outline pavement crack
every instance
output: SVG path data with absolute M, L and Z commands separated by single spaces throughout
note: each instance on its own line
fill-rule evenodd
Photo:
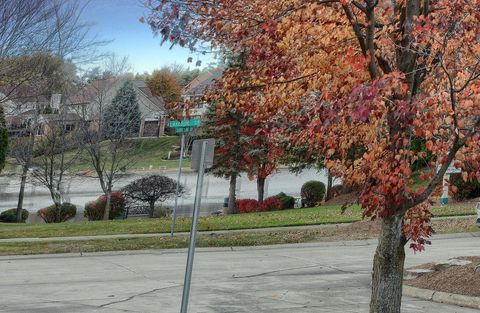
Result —
M 133 295 L 124 299 L 110 302 L 97 306 L 98 308 L 102 308 L 115 304 L 126 302 L 130 301 L 137 297 L 144 296 L 158 291 L 181 286 L 183 285 L 172 285 L 174 286 L 170 286 L 161 288 L 155 288 L 151 290 Z
M 142 277 L 146 279 L 150 280 L 152 279 L 147 276 L 134 270 L 127 266 L 114 262 L 110 260 L 105 260 L 105 262 L 107 262 L 111 264 L 126 270 L 134 274 Z M 96 259 L 95 257 L 94 259 Z
M 301 269 L 305 269 L 319 267 L 318 265 L 314 265 L 312 266 L 296 267 L 272 271 L 264 272 L 256 274 L 241 276 L 233 275 L 232 277 L 236 279 L 245 278 L 251 278 L 256 277 L 263 276 L 276 273 L 288 271 Z

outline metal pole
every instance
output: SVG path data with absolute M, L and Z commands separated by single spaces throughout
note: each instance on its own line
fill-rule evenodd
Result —
M 182 133 L 181 142 L 181 148 L 179 160 L 179 164 L 176 187 L 175 200 L 172 218 L 171 231 L 171 236 L 173 237 L 175 229 L 176 217 L 177 211 L 177 207 L 179 195 L 180 182 L 182 171 L 183 159 L 184 151 L 185 139 L 185 135 L 186 134 Z
M 440 204 L 443 205 L 448 205 L 448 200 L 449 194 L 448 196 L 449 190 L 449 182 L 450 176 L 449 174 L 445 174 L 443 177 L 442 181 L 443 187 L 443 191 L 442 195 L 440 199 Z
M 197 179 L 195 199 L 194 206 L 190 237 L 186 269 L 182 298 L 181 309 L 180 313 L 187 313 L 191 281 L 191 280 L 196 239 L 197 225 L 199 214 L 200 209 L 200 205 L 204 172 L 204 167 L 206 147 L 207 142 L 203 141 L 202 145 L 200 162 L 198 174 Z

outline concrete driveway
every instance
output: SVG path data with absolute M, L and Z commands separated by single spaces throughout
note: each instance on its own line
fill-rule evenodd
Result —
M 190 313 L 223 312 L 273 312 L 277 313 L 336 312 L 368 312 L 371 261 L 375 245 L 374 240 L 337 243 L 324 243 L 248 248 L 198 249 L 196 254 L 190 304 Z M 126 253 L 16 257 L 0 257 L 0 312 L 30 312 L 35 313 L 74 312 L 121 312 L 162 313 L 179 312 L 186 255 L 186 250 L 146 251 Z M 410 252 L 407 258 L 409 266 L 430 261 L 465 255 L 480 255 L 480 246 L 477 238 L 442 238 L 434 239 L 433 246 L 427 248 L 427 252 L 414 255 Z M 479 311 L 408 298 L 404 298 L 402 312 L 443 313 L 462 313 Z

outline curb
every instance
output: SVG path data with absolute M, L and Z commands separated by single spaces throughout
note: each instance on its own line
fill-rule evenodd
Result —
M 195 250 L 202 253 L 224 253 L 229 252 L 256 251 L 279 250 L 286 248 L 290 249 L 295 248 L 301 249 L 308 248 L 319 248 L 317 249 L 336 247 L 340 246 L 345 247 L 374 247 L 377 243 L 377 239 L 365 239 L 361 240 L 336 241 L 318 242 L 296 243 L 274 245 L 252 246 L 241 246 L 209 247 L 197 247 Z M 65 258 L 88 257 L 108 256 L 149 254 L 160 255 L 176 254 L 181 253 L 186 253 L 188 248 L 168 248 L 164 249 L 155 249 L 133 250 L 111 251 L 87 252 L 72 252 L 62 253 L 40 254 L 12 255 L 0 255 L 0 262 L 29 259 L 60 259 Z
M 417 298 L 424 300 L 447 304 L 477 309 L 480 309 L 480 297 L 467 296 L 456 294 L 438 291 L 427 289 L 423 289 L 405 285 L 403 287 L 403 295 L 405 296 Z

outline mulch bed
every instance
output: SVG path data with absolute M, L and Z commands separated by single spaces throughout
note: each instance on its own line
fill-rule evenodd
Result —
M 455 259 L 472 261 L 472 263 L 464 266 L 456 266 L 454 265 L 447 267 L 434 263 L 429 263 L 414 267 L 416 268 L 435 270 L 430 273 L 426 273 L 421 276 L 414 279 L 406 280 L 404 284 L 419 288 L 470 296 L 480 297 L 480 273 L 475 272 L 475 268 L 480 265 L 480 257 L 476 256 L 470 256 L 468 257 L 458 257 Z

